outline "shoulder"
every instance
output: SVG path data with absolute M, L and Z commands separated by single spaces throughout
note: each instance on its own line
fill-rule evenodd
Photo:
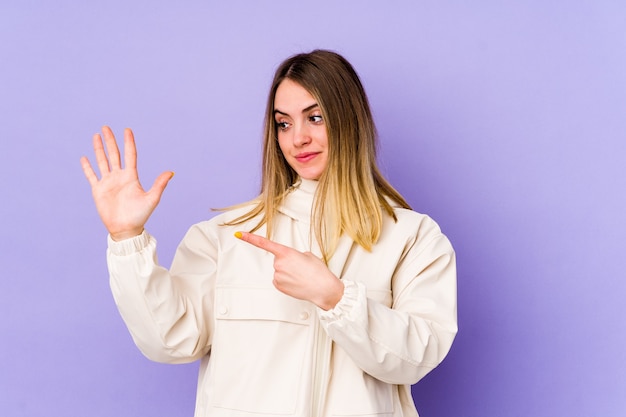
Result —
M 191 225 L 182 239 L 178 246 L 178 257 L 185 253 L 189 256 L 210 257 L 216 257 L 221 252 L 226 250 L 238 241 L 234 236 L 235 231 L 245 230 L 249 229 L 254 220 L 235 225 L 230 225 L 224 224 L 236 219 L 242 215 L 248 213 L 253 206 L 241 206 L 222 212 L 210 219 L 199 222 Z
M 420 213 L 409 209 L 401 208 L 395 208 L 394 210 L 397 220 L 389 219 L 390 222 L 395 224 L 394 228 L 406 230 L 408 233 L 425 234 L 437 234 L 441 233 L 441 229 L 436 221 L 426 214 Z
M 394 212 L 396 216 L 396 220 L 386 215 L 382 232 L 380 243 L 397 244 L 402 244 L 406 251 L 409 247 L 419 251 L 429 246 L 434 245 L 440 247 L 442 250 L 452 252 L 453 250 L 448 238 L 444 235 L 438 223 L 428 215 L 404 208 L 394 208 Z
M 245 230 L 250 228 L 250 224 L 256 225 L 255 220 L 257 218 L 235 225 L 229 225 L 227 224 L 250 212 L 255 206 L 255 202 L 251 202 L 241 204 L 221 212 L 210 219 L 193 224 L 189 229 L 188 234 L 203 235 L 209 238 L 217 238 L 224 233 L 231 234 L 238 230 Z

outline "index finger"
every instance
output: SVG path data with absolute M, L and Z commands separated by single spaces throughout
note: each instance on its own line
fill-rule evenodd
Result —
M 241 232 L 237 231 L 239 232 L 235 232 L 235 236 L 239 239 L 247 242 L 259 248 L 267 251 L 271 253 L 276 256 L 284 255 L 286 251 L 291 250 L 291 248 L 278 243 L 272 241 L 262 236 L 261 236 L 246 232 Z

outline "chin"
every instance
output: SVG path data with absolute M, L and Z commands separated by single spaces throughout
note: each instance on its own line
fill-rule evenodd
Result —
M 303 174 L 299 174 L 300 178 L 308 180 L 319 180 L 319 179 L 321 176 L 321 174 L 311 174 L 301 173 Z
M 308 170 L 302 170 L 296 171 L 296 172 L 300 178 L 308 180 L 318 180 L 321 176 L 323 172 L 321 172 L 318 170 L 306 169 Z

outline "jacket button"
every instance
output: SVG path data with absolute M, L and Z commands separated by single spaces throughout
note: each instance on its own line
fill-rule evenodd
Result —
M 306 321 L 309 317 L 309 313 L 305 311 L 304 311 L 299 314 L 299 318 L 304 321 L 305 319 Z

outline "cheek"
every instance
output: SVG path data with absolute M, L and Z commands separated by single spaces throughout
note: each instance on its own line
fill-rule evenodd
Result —
M 279 133 L 277 142 L 278 146 L 278 149 L 282 152 L 283 156 L 285 156 L 289 154 L 289 146 L 288 144 L 289 142 L 283 138 L 282 139 L 280 134 Z
M 318 137 L 318 141 L 320 145 L 327 149 L 328 149 L 329 143 L 328 138 L 328 134 L 325 126 L 323 126 Z
M 325 157 L 323 161 L 323 170 L 325 171 L 327 168 L 329 164 L 329 158 L 328 153 L 325 153 Z

